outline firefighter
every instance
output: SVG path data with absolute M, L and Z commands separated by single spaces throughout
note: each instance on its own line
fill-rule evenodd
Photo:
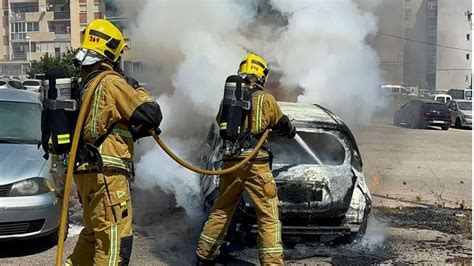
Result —
M 78 154 L 78 166 L 74 172 L 74 178 L 83 208 L 84 226 L 72 255 L 68 257 L 66 265 L 128 265 L 130 259 L 133 239 L 132 234 L 132 209 L 129 182 L 133 172 L 133 144 L 136 139 L 150 135 L 154 131 L 159 133 L 159 126 L 162 117 L 159 105 L 153 100 L 145 90 L 137 85 L 130 86 L 124 77 L 118 74 L 108 74 L 102 78 L 96 87 L 92 86 L 103 71 L 119 71 L 119 61 L 126 44 L 122 34 L 112 23 L 102 19 L 95 19 L 81 32 L 81 46 L 75 57 L 75 61 L 80 67 L 81 86 L 84 94 L 91 90 L 94 94 L 90 106 L 85 106 L 87 112 L 82 135 L 84 146 Z
M 279 219 L 278 202 L 276 191 L 276 184 L 270 168 L 271 153 L 266 143 L 256 157 L 245 166 L 229 174 L 220 176 L 219 183 L 219 195 L 215 201 L 208 219 L 203 228 L 197 248 L 197 265 L 213 265 L 219 253 L 220 245 L 223 241 L 230 222 L 237 206 L 241 200 L 242 194 L 245 191 L 255 207 L 258 221 L 258 237 L 257 242 L 259 250 L 259 258 L 262 265 L 283 265 L 283 248 L 281 238 L 281 224 Z M 251 103 L 251 109 L 243 125 L 251 126 L 238 150 L 244 150 L 237 156 L 223 156 L 223 167 L 227 168 L 233 165 L 250 153 L 264 131 L 269 129 L 281 136 L 291 138 L 295 136 L 296 130 L 287 116 L 283 114 L 274 97 L 263 90 L 269 69 L 264 59 L 254 54 L 250 54 L 241 62 L 238 73 L 246 82 L 247 88 L 252 90 Z M 221 110 L 217 116 L 217 121 L 222 127 L 226 124 L 221 122 Z

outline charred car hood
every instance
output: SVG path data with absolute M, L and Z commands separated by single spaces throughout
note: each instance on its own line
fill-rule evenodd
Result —
M 350 166 L 346 165 L 337 166 L 323 165 L 300 165 L 292 167 L 282 167 L 276 166 L 273 171 L 278 188 L 278 195 L 283 212 L 324 212 L 329 216 L 341 214 L 346 211 L 349 206 L 356 177 L 354 175 Z
M 40 176 L 43 168 L 47 161 L 43 158 L 44 151 L 42 149 L 38 149 L 37 145 L 25 144 L 0 144 L 0 185 L 8 184 L 29 178 Z

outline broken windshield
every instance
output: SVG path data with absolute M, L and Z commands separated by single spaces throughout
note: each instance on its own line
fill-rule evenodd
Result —
M 288 139 L 275 136 L 270 137 L 271 148 L 274 155 L 273 163 L 276 164 L 288 165 L 311 164 L 319 164 L 318 160 L 324 165 L 341 165 L 344 163 L 345 155 L 345 149 L 337 137 L 332 134 L 321 132 L 298 132 L 298 134 L 311 151 L 315 154 L 314 155 L 294 139 Z

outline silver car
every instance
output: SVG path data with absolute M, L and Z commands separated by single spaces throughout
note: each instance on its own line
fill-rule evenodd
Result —
M 370 212 L 372 201 L 362 170 L 362 160 L 355 140 L 351 132 L 341 119 L 323 107 L 316 105 L 279 102 L 283 112 L 292 118 L 297 129 L 297 137 L 293 140 L 270 136 L 271 149 L 274 155 L 272 171 L 277 185 L 277 191 L 283 228 L 282 235 L 318 235 L 324 241 L 331 241 L 343 235 L 346 241 L 365 232 L 368 216 Z M 255 211 L 248 197 L 244 195 L 243 199 L 236 211 L 236 216 L 229 232 L 230 242 L 240 242 L 244 236 L 251 235 L 257 232 L 257 224 Z M 200 148 L 203 152 L 201 166 L 210 169 L 221 169 L 221 140 L 219 136 L 218 127 L 214 123 L 208 135 L 207 142 Z M 201 180 L 202 193 L 204 206 L 209 210 L 218 194 L 218 177 L 202 175 Z
M 43 236 L 47 236 L 48 240 L 55 241 L 57 237 L 57 231 L 59 223 L 60 203 L 50 171 L 52 162 L 43 158 L 44 151 L 37 146 L 41 139 L 41 114 L 42 106 L 37 93 L 13 89 L 1 89 L 0 94 L 0 150 L 0 240 L 28 238 Z
M 456 128 L 468 127 L 472 127 L 472 100 L 465 100 L 457 99 L 448 102 L 447 105 L 451 115 L 452 125 L 453 123 Z

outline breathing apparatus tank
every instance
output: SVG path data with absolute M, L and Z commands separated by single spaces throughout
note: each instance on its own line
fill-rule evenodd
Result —
M 45 96 L 43 100 L 43 108 L 41 120 L 42 138 L 42 146 L 45 152 L 45 159 L 49 154 L 60 155 L 66 155 L 69 151 L 71 147 L 72 138 L 78 114 L 79 108 L 80 92 L 76 78 L 72 77 L 63 69 L 53 69 L 46 72 L 44 82 L 45 92 Z
M 220 121 L 220 135 L 224 142 L 224 155 L 231 156 L 235 156 L 239 150 L 238 141 L 242 136 L 246 134 L 246 131 L 244 123 L 250 112 L 251 108 L 251 95 L 250 91 L 246 89 L 247 84 L 241 76 L 235 75 L 231 75 L 226 79 Z

